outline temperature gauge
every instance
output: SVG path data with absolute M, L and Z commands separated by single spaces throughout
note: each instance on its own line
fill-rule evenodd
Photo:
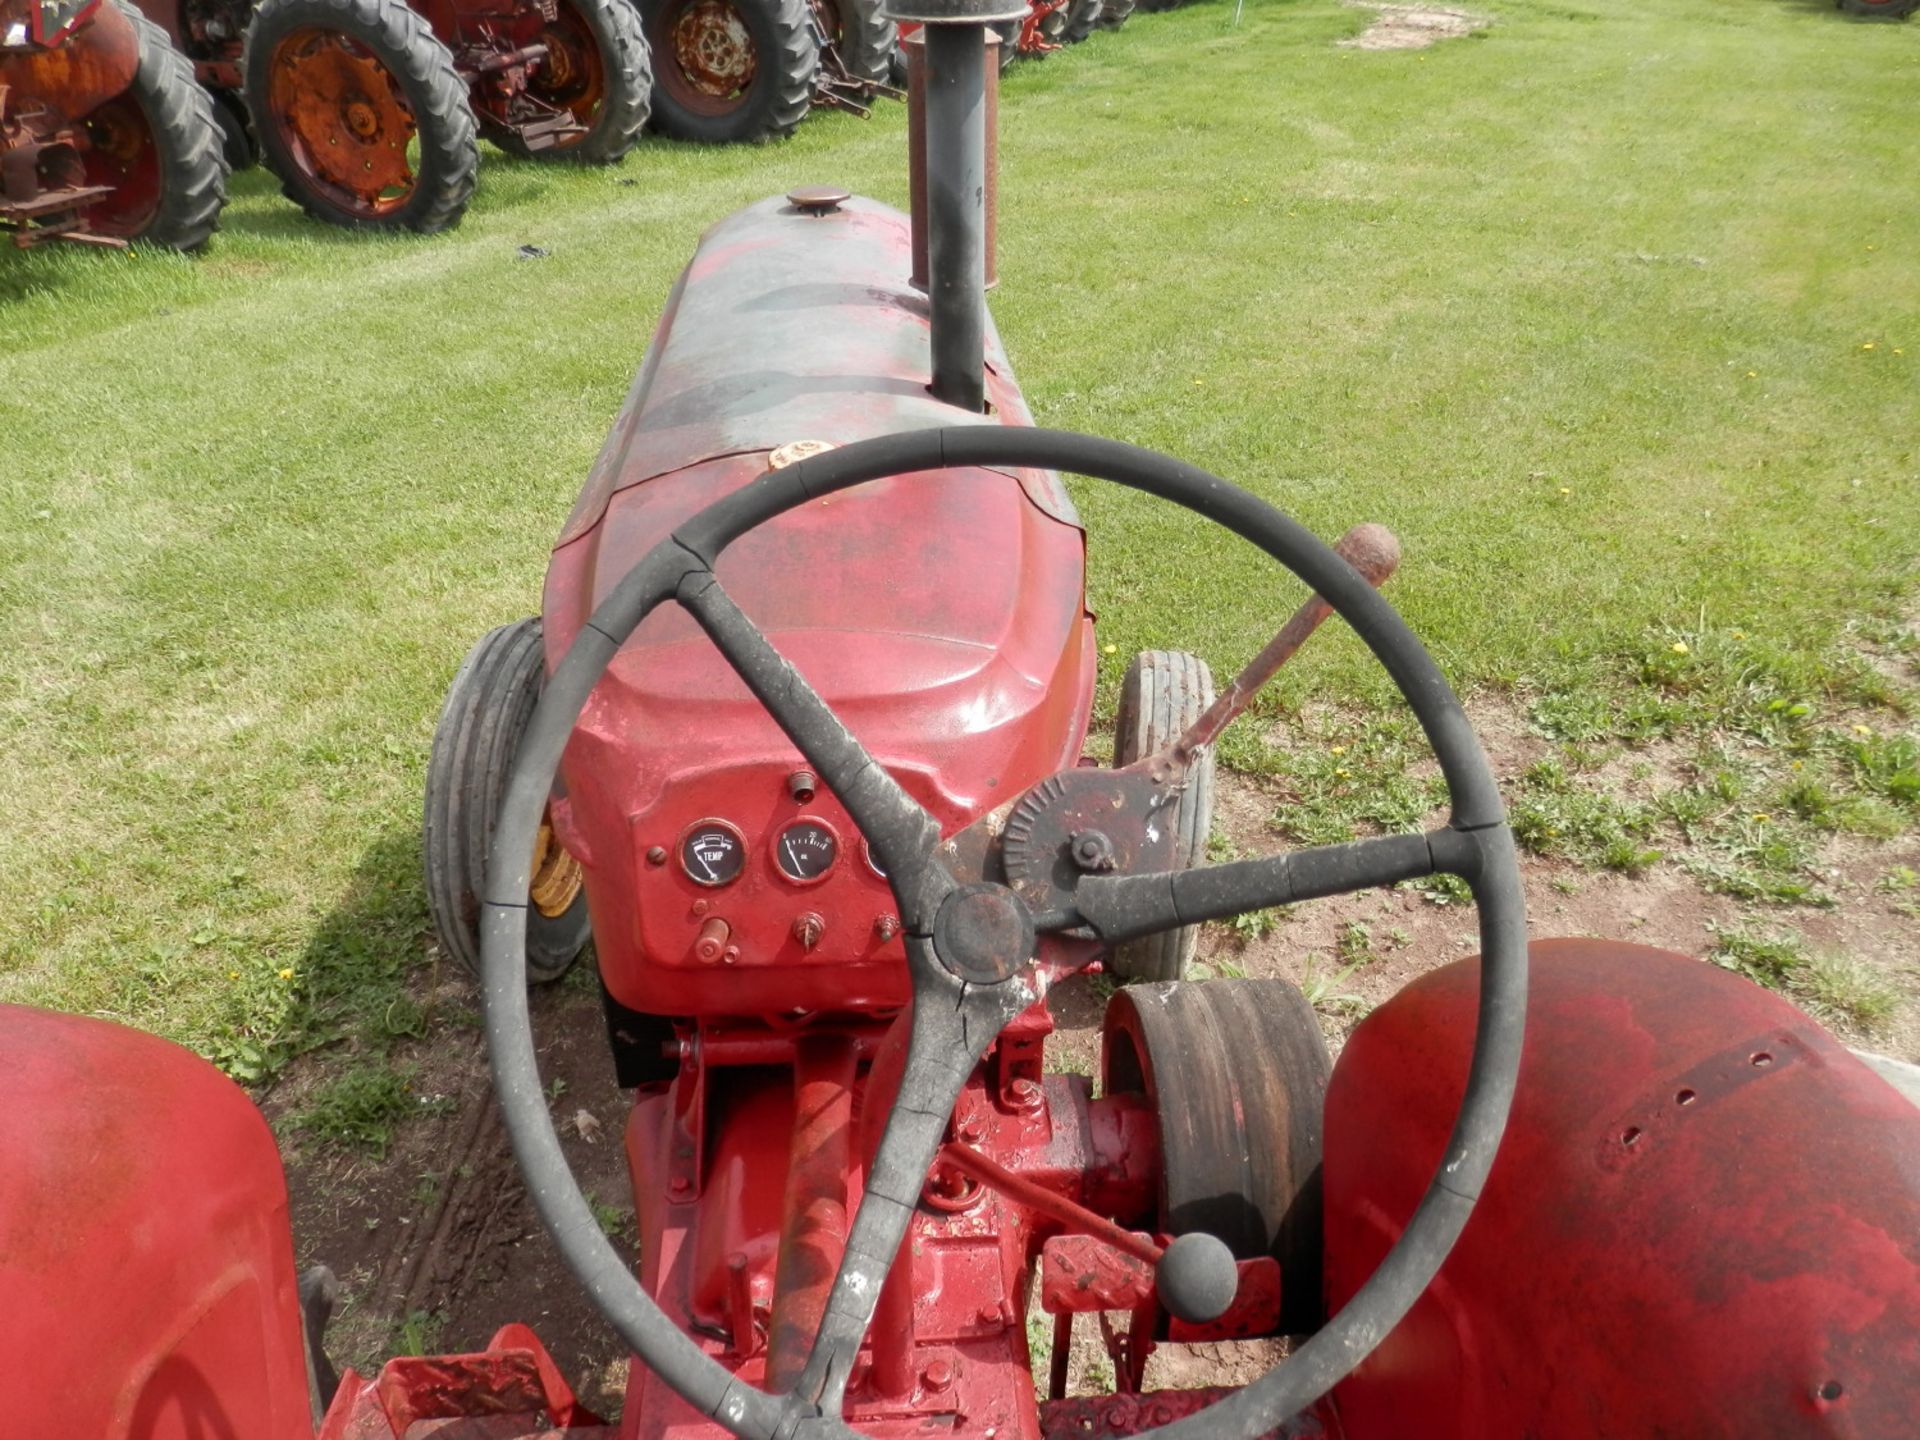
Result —
M 802 820 L 788 827 L 777 838 L 774 849 L 776 863 L 783 876 L 794 883 L 809 884 L 823 879 L 837 860 L 838 841 L 833 831 L 823 823 L 811 820 Z
M 697 823 L 686 832 L 680 844 L 680 862 L 685 873 L 698 884 L 711 887 L 723 886 L 737 878 L 744 864 L 746 845 L 739 831 L 730 823 L 719 820 L 705 820 Z

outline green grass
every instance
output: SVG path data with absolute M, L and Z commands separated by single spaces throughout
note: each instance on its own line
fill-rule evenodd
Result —
M 1587 748 L 1702 725 L 1731 691 L 1646 669 L 1672 635 L 1742 635 L 1765 660 L 1727 668 L 1762 681 L 1735 724 L 1820 737 L 1876 698 L 1845 689 L 1850 638 L 1897 646 L 1920 555 L 1920 235 L 1911 126 L 1920 26 L 1861 26 L 1792 0 L 1495 0 L 1491 31 L 1419 53 L 1337 49 L 1367 18 L 1328 0 L 1232 7 L 1221 0 L 1135 21 L 1006 80 L 997 319 L 1041 419 L 1161 447 L 1251 486 L 1329 537 L 1362 519 L 1391 524 L 1407 552 L 1390 594 L 1458 683 L 1537 697 L 1536 722 Z M 902 202 L 902 110 L 883 106 L 873 121 L 817 116 L 790 145 L 721 151 L 651 143 L 611 172 L 568 172 L 487 155 L 477 204 L 457 234 L 430 240 L 352 237 L 306 223 L 258 172 L 237 178 L 224 233 L 201 261 L 60 251 L 0 255 L 0 612 L 9 651 L 0 686 L 0 799 L 13 819 L 0 858 L 0 997 L 113 1015 L 182 1039 L 256 1080 L 302 1049 L 333 1046 L 372 1066 L 423 1024 L 416 809 L 441 692 L 473 637 L 536 606 L 545 553 L 616 411 L 674 275 L 707 222 L 793 183 L 829 180 Z M 1298 597 L 1240 543 L 1136 497 L 1083 486 L 1109 688 L 1135 648 L 1184 644 L 1230 673 Z M 1854 752 L 1818 741 L 1810 817 L 1871 797 L 1881 824 L 1912 825 L 1914 761 L 1909 726 L 1889 710 Z M 1408 744 L 1352 637 L 1329 632 L 1285 677 L 1270 711 L 1350 695 L 1381 746 Z M 1340 824 L 1396 824 L 1428 791 L 1356 794 Z M 1767 855 L 1726 851 L 1725 867 L 1772 884 Z M 1294 780 L 1337 798 L 1344 781 L 1333 764 Z M 1242 742 L 1248 768 L 1283 768 Z
M 1716 963 L 1795 999 L 1818 1018 L 1872 1036 L 1898 1009 L 1901 997 L 1897 988 L 1880 972 L 1843 954 L 1810 951 L 1798 933 L 1760 934 L 1735 929 L 1717 936 L 1710 958 Z

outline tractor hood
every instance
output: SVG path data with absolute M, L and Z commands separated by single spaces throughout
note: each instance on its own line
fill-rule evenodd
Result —
M 808 505 L 742 538 L 723 555 L 716 572 L 737 603 L 950 834 L 1079 757 L 1094 677 L 1091 623 L 1084 604 L 1084 539 L 1064 487 L 1053 473 L 962 469 L 871 483 Z M 585 867 L 601 969 L 616 997 L 633 1007 L 682 1014 L 816 1008 L 822 962 L 841 962 L 839 997 L 863 1009 L 904 999 L 898 947 L 882 923 L 892 899 L 833 796 L 796 803 L 788 778 L 805 763 L 687 616 L 669 605 L 647 618 L 615 659 L 567 751 L 555 828 Z M 545 590 L 545 635 L 550 669 L 608 590 L 681 521 L 765 472 L 785 448 L 958 423 L 1031 424 L 996 337 L 989 335 L 988 416 L 972 417 L 930 397 L 927 300 L 911 287 L 908 218 L 876 203 L 854 199 L 823 215 L 762 201 L 710 230 L 676 288 L 636 383 L 555 551 Z M 697 884 L 680 858 L 691 827 L 705 820 L 731 825 L 748 855 L 739 877 L 719 887 Z M 774 849 L 785 828 L 803 819 L 825 827 L 838 844 L 827 874 L 797 883 L 779 868 Z M 727 922 L 727 983 L 693 957 L 696 938 L 716 915 Z M 793 937 L 807 914 L 824 925 L 814 946 Z

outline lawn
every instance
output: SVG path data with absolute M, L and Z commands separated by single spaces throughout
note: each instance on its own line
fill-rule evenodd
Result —
M 1803 851 L 1829 832 L 1911 837 L 1920 800 L 1910 713 L 1920 538 L 1920 183 L 1913 141 L 1920 26 L 1854 25 L 1813 0 L 1489 0 L 1490 29 L 1419 52 L 1339 48 L 1369 17 L 1330 0 L 1208 0 L 1014 70 L 1003 88 L 999 324 L 1041 421 L 1158 446 L 1251 486 L 1330 537 L 1362 518 L 1392 525 L 1407 555 L 1391 594 L 1464 690 L 1507 699 L 1565 756 L 1527 782 L 1537 849 L 1616 869 L 1644 868 L 1675 826 L 1762 886 L 1791 887 L 1806 855 L 1771 856 L 1749 833 L 1764 804 Z M 15 817 L 0 856 L 0 997 L 104 1014 L 173 1035 L 254 1080 L 305 1048 L 340 1043 L 374 1055 L 423 1028 L 412 977 L 428 960 L 417 858 L 419 788 L 442 691 L 475 636 L 534 607 L 547 550 L 618 406 L 673 278 L 704 224 L 761 195 L 824 179 L 903 203 L 903 110 L 884 105 L 871 120 L 816 115 L 789 144 L 718 151 L 651 142 L 608 172 L 550 170 L 487 153 L 477 203 L 454 235 L 374 241 L 307 223 L 258 170 L 236 178 L 223 232 L 200 260 L 58 251 L 0 255 L 0 611 L 9 655 L 0 692 L 0 805 Z M 1294 600 L 1243 548 L 1133 497 L 1082 487 L 1104 643 L 1117 651 L 1177 642 L 1230 670 Z M 1755 743 L 1717 820 L 1708 764 L 1689 812 L 1592 816 L 1569 798 L 1613 746 Z M 1339 698 L 1341 725 L 1398 754 L 1392 709 L 1347 637 L 1327 635 L 1287 678 L 1268 713 Z M 1228 758 L 1337 800 L 1347 767 L 1303 768 L 1252 734 Z M 1388 818 L 1328 800 L 1335 824 Z

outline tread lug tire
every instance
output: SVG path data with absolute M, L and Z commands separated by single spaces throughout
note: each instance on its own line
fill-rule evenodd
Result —
M 474 193 L 478 167 L 477 126 L 467 91 L 448 48 L 433 34 L 423 17 L 399 0 L 263 0 L 248 30 L 243 61 L 244 92 L 265 163 L 281 181 L 284 195 L 316 219 L 345 227 L 437 233 L 457 226 Z M 310 173 L 296 156 L 296 141 L 271 100 L 277 51 L 304 30 L 347 36 L 385 71 L 410 115 L 419 147 L 411 186 L 397 204 L 366 203 Z
M 763 142 L 789 136 L 809 112 L 819 55 L 805 0 L 638 0 L 640 18 L 652 59 L 654 80 L 652 122 L 657 131 L 674 138 L 707 143 Z M 687 70 L 674 36 L 699 27 L 703 15 L 709 25 L 725 24 L 733 35 L 742 36 L 751 58 L 751 76 L 737 93 L 722 94 L 705 90 Z
M 1096 23 L 1098 28 L 1110 30 L 1118 30 L 1135 10 L 1136 0 L 1104 0 Z
M 224 89 L 209 89 L 216 124 L 221 133 L 222 153 L 230 174 L 249 169 L 259 163 L 259 147 L 243 100 L 237 92 Z
M 1137 761 L 1177 739 L 1214 701 L 1214 689 L 1209 666 L 1187 652 L 1149 651 L 1136 654 L 1122 682 L 1116 724 L 1114 763 L 1117 768 Z M 1119 979 L 1131 981 L 1168 981 L 1181 979 L 1195 951 L 1200 928 L 1192 925 L 1127 942 L 1114 948 L 1109 967 Z M 1188 786 L 1179 803 L 1178 866 L 1188 869 L 1204 863 L 1211 828 L 1215 775 L 1215 757 L 1209 748 L 1189 771 Z
M 1278 978 L 1159 984 L 1122 989 L 1110 999 L 1102 1025 L 1101 1094 L 1143 1094 L 1158 1128 L 1161 1148 L 1159 1226 L 1165 1234 L 1210 1233 L 1225 1243 L 1238 1260 L 1270 1255 L 1283 1267 L 1281 1334 L 1306 1335 L 1323 1324 L 1321 1143 L 1330 1059 L 1312 1007 L 1292 983 Z
M 1065 19 L 1060 38 L 1065 45 L 1077 44 L 1088 38 L 1096 27 L 1101 14 L 1103 0 L 1069 0 L 1065 13 Z
M 545 681 L 541 620 L 532 617 L 492 630 L 473 647 L 455 675 L 433 738 L 426 785 L 424 828 L 425 879 L 431 917 L 440 946 L 476 976 L 480 969 L 478 922 L 489 847 L 514 756 Z M 585 892 L 582 888 L 562 914 L 548 916 L 535 904 L 528 908 L 527 964 L 530 983 L 556 980 L 570 968 L 592 938 Z
M 654 82 L 648 46 L 638 15 L 629 0 L 557 0 L 564 20 L 571 11 L 571 19 L 590 34 L 602 83 L 599 103 L 587 115 L 575 115 L 590 128 L 586 134 L 568 143 L 540 151 L 530 151 L 516 132 L 485 125 L 486 137 L 502 149 L 521 158 L 601 165 L 620 161 L 637 143 L 650 117 Z M 540 71 L 534 72 L 529 85 L 543 100 L 566 107 L 566 96 L 540 90 Z
M 881 0 L 821 0 L 822 9 L 838 22 L 838 38 L 834 41 L 842 65 L 851 79 L 870 85 L 889 83 L 894 55 L 898 44 L 897 27 L 884 13 Z M 834 25 L 826 23 L 827 34 L 833 35 Z
M 191 64 L 173 45 L 164 31 L 130 6 L 117 7 L 135 28 L 140 59 L 130 88 L 94 110 L 87 118 L 87 129 L 98 145 L 109 138 L 115 142 L 85 155 L 88 184 L 114 184 L 117 193 L 86 209 L 87 227 L 94 233 L 187 253 L 203 248 L 217 229 L 226 198 L 227 163 L 212 99 L 195 81 Z

